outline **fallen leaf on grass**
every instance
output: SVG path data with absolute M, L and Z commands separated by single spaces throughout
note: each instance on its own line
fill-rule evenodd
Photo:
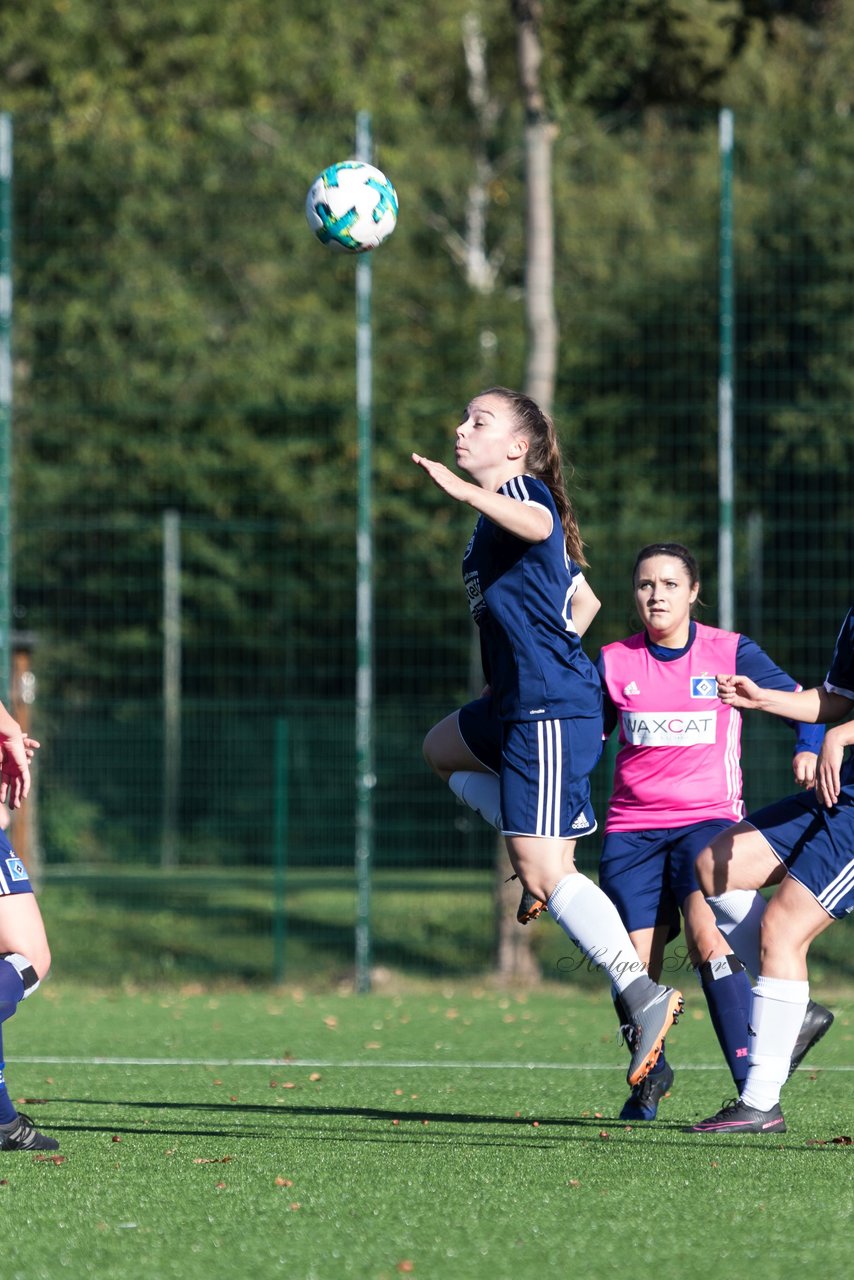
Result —
M 232 1160 L 232 1156 L 226 1156 L 221 1158 L 207 1158 L 201 1157 L 193 1159 L 193 1163 L 198 1164 L 227 1163 Z
M 111 1138 L 111 1143 L 118 1143 L 122 1141 L 122 1136 L 113 1134 Z
M 288 1208 L 292 1211 L 297 1211 L 301 1209 L 301 1204 L 298 1202 L 291 1202 Z
M 609 1132 L 605 1130 L 599 1131 L 599 1138 L 606 1140 L 610 1138 Z
M 59 1165 L 66 1161 L 66 1156 L 53 1155 L 55 1156 L 33 1155 L 33 1162 L 48 1162 L 55 1165 Z
M 48 1105 L 51 1100 L 47 1098 L 33 1097 L 22 1097 L 15 1100 L 18 1103 L 25 1105 Z
M 572 1188 L 578 1188 L 581 1184 L 580 1180 L 576 1179 L 570 1179 L 567 1185 Z
M 215 1184 L 215 1189 L 225 1189 L 227 1185 L 225 1182 L 221 1181 Z
M 408 1259 L 399 1261 L 396 1268 L 399 1273 L 410 1273 L 414 1272 L 415 1266 L 414 1262 Z
M 281 1187 L 289 1187 L 293 1186 L 293 1181 L 289 1179 L 278 1176 L 275 1179 L 275 1185 Z
M 320 1081 L 321 1077 L 320 1073 L 315 1071 L 310 1074 L 309 1078 L 310 1082 L 315 1082 Z

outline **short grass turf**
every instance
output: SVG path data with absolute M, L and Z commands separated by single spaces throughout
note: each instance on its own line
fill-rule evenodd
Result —
M 4 1280 L 44 1280 L 63 1274 L 104 1280 L 286 1276 L 293 1280 L 391 1280 L 406 1273 L 427 1280 L 539 1280 L 553 1276 L 609 1277 L 653 1272 L 658 1280 L 714 1280 L 731 1273 L 766 1280 L 847 1274 L 854 1180 L 851 1161 L 854 998 L 825 996 L 837 1020 L 783 1092 L 788 1133 L 771 1137 L 689 1135 L 682 1126 L 715 1110 L 733 1092 L 698 991 L 688 989 L 688 1010 L 668 1042 L 677 1080 L 654 1125 L 627 1125 L 616 1118 L 625 1096 L 626 1051 L 616 1043 L 609 996 L 561 986 L 509 992 L 484 987 L 411 985 L 365 995 L 297 990 L 92 990 L 49 982 L 4 1028 L 8 1084 L 19 1105 L 62 1142 L 58 1154 L 0 1153 Z

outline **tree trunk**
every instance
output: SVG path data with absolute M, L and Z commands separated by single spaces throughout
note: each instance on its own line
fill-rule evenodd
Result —
M 547 115 L 541 83 L 542 45 L 540 35 L 542 0 L 510 0 L 517 27 L 517 51 L 520 85 L 525 113 L 525 158 L 526 250 L 525 294 L 529 341 L 525 391 L 543 408 L 550 412 L 554 398 L 558 345 L 558 326 L 554 300 L 554 226 L 552 180 L 552 160 L 556 127 Z
M 525 131 L 526 253 L 525 293 L 528 330 L 528 351 L 525 390 L 543 409 L 550 411 L 553 403 L 557 363 L 558 329 L 554 300 L 554 246 L 552 180 L 552 155 L 556 127 L 547 118 L 540 78 L 542 47 L 540 36 L 541 0 L 510 0 L 517 27 L 517 53 L 519 77 L 526 119 Z M 506 881 L 511 872 L 503 839 L 496 853 L 495 890 L 497 928 L 496 967 L 501 978 L 530 981 L 539 977 L 539 967 L 531 945 L 538 924 L 519 925 L 515 916 L 522 890 L 518 880 Z

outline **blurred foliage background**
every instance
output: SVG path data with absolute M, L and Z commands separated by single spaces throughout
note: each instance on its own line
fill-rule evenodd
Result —
M 127 911 L 183 901 L 201 930 L 245 890 L 261 893 L 240 927 L 258 946 L 256 969 L 314 963 L 325 945 L 321 908 L 315 911 L 315 960 L 297 947 L 292 910 L 304 921 L 312 871 L 338 877 L 340 937 L 352 927 L 356 492 L 354 261 L 329 254 L 310 235 L 302 213 L 309 182 L 323 166 L 353 154 L 357 111 L 370 111 L 377 162 L 400 195 L 400 223 L 392 239 L 373 255 L 377 870 L 489 878 L 495 837 L 458 808 L 421 762 L 420 739 L 431 724 L 478 688 L 458 565 L 471 525 L 409 462 L 411 450 L 446 459 L 460 410 L 478 389 L 520 384 L 525 370 L 523 126 L 511 0 L 412 0 L 295 13 L 270 0 L 183 0 L 158 11 L 120 0 L 8 0 L 0 13 L 0 105 L 14 122 L 12 606 L 27 684 L 27 713 L 43 744 L 34 801 L 12 834 L 38 867 L 47 893 L 78 904 L 91 924 L 99 886 Z M 854 463 L 854 4 L 762 0 L 542 0 L 543 71 L 555 131 L 556 304 L 561 329 L 555 407 L 601 612 L 586 642 L 594 657 L 599 645 L 632 629 L 630 570 L 640 545 L 676 537 L 696 550 L 703 574 L 704 620 L 716 623 L 721 108 L 735 112 L 736 624 L 806 685 L 822 680 L 841 618 L 851 602 L 851 464 Z M 166 528 L 176 530 L 180 569 L 180 760 L 163 754 Z M 745 771 L 750 806 L 787 792 L 791 738 L 783 725 L 746 724 Z M 442 965 L 441 948 L 386 947 L 385 959 L 415 968 Z M 608 800 L 610 755 L 595 779 L 600 812 Z M 581 863 L 596 867 L 596 837 L 580 845 Z

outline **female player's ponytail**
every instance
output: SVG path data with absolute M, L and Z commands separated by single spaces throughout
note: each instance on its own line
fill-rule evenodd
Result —
M 566 488 L 560 447 L 552 418 L 526 394 L 498 386 L 481 394 L 501 396 L 512 406 L 519 432 L 528 440 L 526 470 L 544 482 L 550 490 L 561 521 L 567 552 L 581 568 L 587 565 L 580 530 Z

